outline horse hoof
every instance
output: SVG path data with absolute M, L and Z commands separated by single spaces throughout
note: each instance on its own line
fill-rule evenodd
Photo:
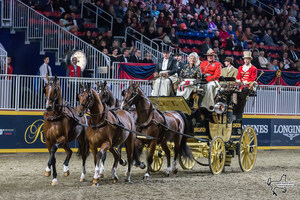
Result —
M 165 173 L 165 176 L 168 177 L 171 175 L 169 173 Z
M 80 178 L 80 182 L 85 182 L 85 178 Z
M 45 177 L 49 177 L 51 175 L 51 171 L 45 171 L 44 174 Z
M 70 172 L 69 171 L 65 171 L 67 172 L 64 172 L 64 176 L 66 177 L 69 176 Z
M 99 182 L 99 178 L 94 178 L 93 181 L 93 186 L 95 184 L 96 186 Z
M 114 184 L 118 182 L 118 179 L 116 178 L 115 177 L 112 181 Z
M 52 186 L 54 186 L 58 184 L 57 180 L 53 180 L 51 183 Z
M 99 183 L 93 183 L 92 186 L 94 187 L 99 186 Z
M 177 174 L 178 170 L 179 169 L 175 169 L 171 172 L 173 172 L 173 174 Z
M 149 181 L 149 176 L 145 176 L 142 178 L 146 181 Z
M 142 162 L 139 167 L 141 168 L 139 169 L 145 169 L 146 166 L 145 163 Z
M 104 178 L 104 174 L 99 174 L 100 179 L 101 178 Z
M 125 183 L 131 183 L 131 181 L 127 179 L 125 179 Z

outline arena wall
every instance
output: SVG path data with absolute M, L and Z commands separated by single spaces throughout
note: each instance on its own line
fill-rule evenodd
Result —
M 31 111 L 0 111 L 0 153 L 38 152 L 47 152 L 45 144 L 43 129 L 44 118 L 43 117 L 43 112 Z M 259 149 L 300 149 L 300 116 L 266 115 L 244 115 L 243 126 L 249 125 L 253 126 L 258 136 L 258 141 Z M 75 140 L 74 142 L 70 143 L 70 147 L 75 149 L 79 146 Z M 63 149 L 59 150 L 63 152 Z

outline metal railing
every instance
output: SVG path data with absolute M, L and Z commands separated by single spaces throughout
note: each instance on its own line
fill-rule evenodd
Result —
M 6 68 L 7 64 L 7 51 L 4 49 L 0 47 L 0 74 L 2 73 L 7 74 L 7 66 Z
M 75 35 L 66 30 L 62 27 L 57 24 L 20 1 L 18 0 L 11 0 L 12 14 L 11 22 L 11 26 L 12 30 L 17 29 L 21 29 L 26 30 L 25 42 L 29 42 L 29 40 L 41 40 L 41 53 L 44 53 L 46 51 L 56 51 L 56 62 L 58 63 L 64 60 L 69 52 L 76 50 L 82 50 L 87 56 L 87 64 L 85 69 L 93 72 L 93 77 L 99 77 L 97 74 L 97 68 L 101 66 L 108 66 L 110 62 L 110 58 L 104 54 Z
M 11 4 L 11 0 L 0 0 L 0 4 L 1 10 L 0 14 L 2 15 L 0 16 L 1 22 L 1 26 L 9 26 L 9 23 L 11 18 L 12 12 L 11 7 L 12 9 Z
M 0 109 L 11 110 L 41 110 L 45 109 L 45 97 L 43 93 L 43 89 L 45 84 L 44 77 L 37 76 L 21 75 L 6 75 L 0 74 Z M 80 82 L 82 84 L 91 83 L 92 87 L 96 89 L 96 82 L 107 80 L 107 85 L 111 90 L 115 98 L 122 99 L 121 92 L 122 90 L 126 89 L 129 85 L 130 80 L 107 79 L 87 78 L 58 77 L 61 88 L 62 96 L 65 101 L 71 106 L 77 106 L 76 95 L 79 91 Z M 139 82 L 142 89 L 146 95 L 150 95 L 152 90 L 150 81 L 134 81 Z
M 134 41 L 134 42 L 138 41 L 142 43 L 147 45 L 157 51 L 161 50 L 160 49 L 159 45 L 152 40 L 147 37 L 134 29 L 131 27 L 127 27 L 125 31 L 125 37 L 126 41 Z
M 94 18 L 95 22 L 96 29 L 97 28 L 99 23 L 101 19 L 102 20 L 108 24 L 111 31 L 113 30 L 113 16 L 102 9 L 94 4 L 86 0 L 82 0 L 81 7 L 81 16 L 83 19 L 83 15 L 85 11 L 88 12 L 88 16 Z
M 250 0 L 246 0 L 245 3 L 247 7 L 247 3 L 248 3 L 256 7 L 261 7 L 264 11 L 273 16 L 275 13 L 274 9 L 268 5 L 262 2 L 263 1 L 255 0 L 255 3 Z
M 141 50 L 141 58 L 143 59 L 145 58 L 147 53 L 150 53 L 151 54 L 151 58 L 153 61 L 153 62 L 157 64 L 159 59 L 163 57 L 162 53 L 159 51 L 150 47 L 151 46 L 147 45 L 146 44 L 139 41 L 135 41 L 135 48 Z

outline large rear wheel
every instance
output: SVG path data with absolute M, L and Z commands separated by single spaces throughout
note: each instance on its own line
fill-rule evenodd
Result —
M 180 156 L 179 161 L 179 163 L 184 170 L 190 170 L 194 168 L 192 167 L 194 167 L 196 163 L 195 159 L 197 159 L 192 153 L 193 159 L 191 159 L 188 157 Z
M 257 152 L 257 138 L 255 130 L 250 126 L 247 126 L 244 130 L 240 138 L 239 144 L 240 146 L 238 155 L 239 159 L 239 164 L 243 172 L 247 172 L 251 170 L 255 164 Z
M 158 148 L 157 146 L 153 156 L 153 161 L 150 167 L 150 170 L 153 172 L 157 172 L 161 169 L 163 162 L 163 153 L 161 147 L 159 146 Z
M 211 171 L 213 175 L 217 175 L 221 173 L 223 170 L 225 163 L 226 153 L 225 149 L 225 145 L 222 138 L 220 137 L 214 137 L 210 144 L 209 153 L 209 166 Z

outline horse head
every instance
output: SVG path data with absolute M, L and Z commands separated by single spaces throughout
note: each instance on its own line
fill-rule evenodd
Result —
M 99 96 L 99 97 L 105 104 L 109 106 L 113 106 L 115 102 L 114 101 L 113 95 L 109 88 L 107 86 L 107 82 L 105 81 L 103 82 L 96 82 L 97 88 L 97 92 Z
M 80 86 L 80 91 L 78 95 L 77 94 L 77 99 L 79 102 L 79 107 L 78 105 L 77 109 L 79 113 L 79 117 L 82 117 L 86 112 L 93 104 L 94 103 L 94 99 L 91 86 L 89 82 L 85 88 L 81 83 Z
M 136 98 L 139 94 L 139 82 L 137 83 L 133 83 L 131 79 L 129 86 L 126 90 L 122 91 L 122 96 L 124 97 L 124 101 L 122 102 L 121 109 L 128 109 L 136 102 Z
M 48 111 L 49 112 L 54 110 L 55 106 L 61 98 L 61 94 L 60 85 L 57 76 L 56 76 L 52 79 L 47 75 L 46 74 L 46 78 L 48 82 L 46 86 L 44 87 L 44 91 L 46 99 L 46 111 Z

